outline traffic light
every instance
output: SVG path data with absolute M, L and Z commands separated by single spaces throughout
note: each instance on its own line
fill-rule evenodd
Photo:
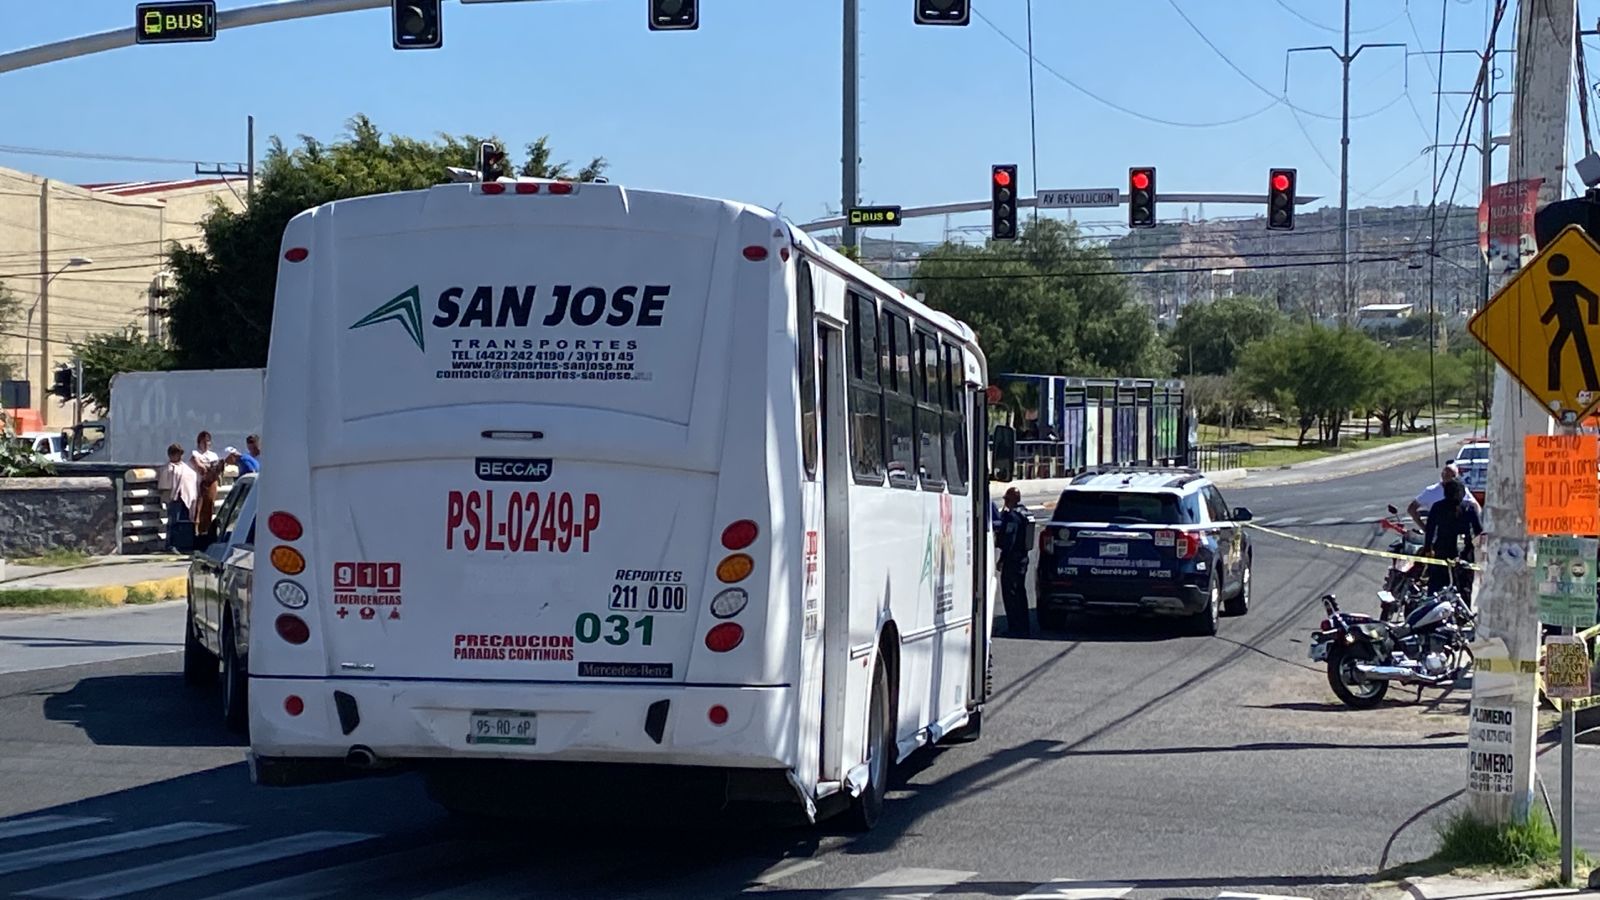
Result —
M 921 25 L 945 25 L 964 26 L 970 23 L 970 0 L 915 0 L 914 23 Z
M 1129 171 L 1129 228 L 1148 228 L 1156 226 L 1156 169 L 1152 167 L 1132 167 Z
M 649 27 L 651 31 L 670 30 L 694 30 L 698 28 L 698 0 L 649 0 Z
M 442 0 L 391 0 L 393 24 L 393 48 L 397 50 L 412 49 L 436 49 L 442 47 Z
M 1017 211 L 1015 198 L 1017 177 L 1017 166 L 1013 164 L 1005 164 L 992 166 L 991 190 L 992 226 L 991 237 L 995 240 L 1014 240 L 1017 236 Z
M 492 182 L 508 174 L 507 168 L 505 164 L 506 154 L 499 146 L 491 142 L 481 142 L 478 155 L 478 170 L 480 181 L 485 182 Z
M 1297 170 L 1276 168 L 1270 171 L 1268 197 L 1268 217 L 1267 226 L 1269 230 L 1293 230 L 1295 213 Z
M 49 392 L 52 395 L 64 401 L 73 399 L 76 395 L 76 389 L 74 373 L 70 366 L 62 365 L 55 369 L 53 375 L 53 382 Z

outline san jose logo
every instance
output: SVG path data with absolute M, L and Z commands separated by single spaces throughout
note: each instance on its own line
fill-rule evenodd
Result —
M 349 327 L 353 330 L 389 321 L 399 322 L 421 351 L 425 351 L 425 336 L 422 328 L 421 311 L 420 286 L 414 285 L 402 294 L 376 308 Z

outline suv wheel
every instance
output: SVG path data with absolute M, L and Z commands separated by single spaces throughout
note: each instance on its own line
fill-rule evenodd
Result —
M 1205 607 L 1193 617 L 1191 624 L 1194 633 L 1203 636 L 1215 636 L 1218 632 L 1218 627 L 1221 602 L 1220 591 L 1220 582 L 1214 573 L 1210 582 L 1207 600 Z
M 1252 575 L 1251 559 L 1247 558 L 1243 568 L 1241 588 L 1236 596 L 1229 599 L 1226 603 L 1226 613 L 1231 616 L 1242 616 L 1248 612 L 1250 599 Z

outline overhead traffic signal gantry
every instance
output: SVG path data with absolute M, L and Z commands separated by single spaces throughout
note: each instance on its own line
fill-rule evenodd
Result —
M 1293 230 L 1295 217 L 1297 170 L 1290 168 L 1273 168 L 1269 174 L 1267 226 L 1269 230 Z
M 992 165 L 991 186 L 992 240 L 1014 240 L 1017 236 L 1017 211 L 1016 200 L 1017 166 L 1013 164 Z
M 1156 169 L 1152 167 L 1131 167 L 1129 171 L 1128 189 L 1129 201 L 1129 219 L 1128 223 L 1130 228 L 1149 228 L 1157 225 L 1156 210 Z
M 970 24 L 970 0 L 914 0 L 914 22 L 919 25 L 933 25 L 964 26 Z
M 668 30 L 694 30 L 698 28 L 698 0 L 649 0 L 649 27 L 651 31 Z
M 393 47 L 398 50 L 413 49 L 436 49 L 442 47 L 442 0 L 391 0 L 393 25 Z

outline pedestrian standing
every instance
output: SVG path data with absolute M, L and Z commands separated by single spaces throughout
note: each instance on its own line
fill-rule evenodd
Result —
M 261 454 L 259 436 L 255 434 L 249 434 L 246 439 L 246 452 L 240 456 L 238 463 L 240 474 L 246 474 L 259 472 L 260 466 L 259 459 Z
M 197 434 L 196 449 L 190 453 L 189 463 L 197 474 L 199 482 L 199 495 L 194 505 L 193 516 L 196 534 L 204 534 L 209 530 L 215 510 L 215 504 L 221 471 L 220 458 L 211 448 L 211 433 L 203 430 Z
M 168 447 L 168 463 L 160 473 L 158 483 L 167 514 L 167 548 L 169 552 L 188 552 L 193 549 L 194 525 L 192 511 L 199 498 L 199 483 L 198 474 L 194 467 L 183 460 L 183 449 L 180 444 L 174 443 Z
M 1020 491 L 1013 486 L 1006 491 L 997 542 L 1000 549 L 1000 567 L 1002 599 L 1006 612 L 1008 637 L 1024 637 L 1032 635 L 1026 587 L 1026 578 L 1032 541 L 1033 525 L 1027 509 L 1021 502 Z

